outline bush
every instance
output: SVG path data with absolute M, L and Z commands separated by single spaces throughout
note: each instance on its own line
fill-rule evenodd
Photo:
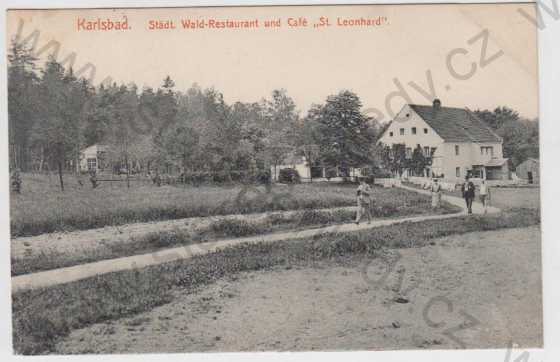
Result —
M 254 223 L 250 223 L 244 220 L 232 219 L 226 219 L 217 221 L 210 224 L 210 229 L 216 236 L 221 237 L 240 237 L 258 234 L 258 233 L 265 232 Z
M 325 179 L 326 177 L 328 181 L 329 180 L 332 178 L 337 177 L 338 173 L 336 168 L 329 168 L 325 170 Z
M 279 174 L 278 181 L 282 183 L 301 183 L 300 176 L 298 172 L 298 171 L 292 168 L 285 168 L 280 170 Z

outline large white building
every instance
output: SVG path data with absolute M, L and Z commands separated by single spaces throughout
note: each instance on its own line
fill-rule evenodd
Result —
M 503 158 L 502 147 L 502 139 L 479 119 L 474 113 L 465 108 L 442 107 L 440 100 L 436 99 L 432 105 L 422 105 L 406 104 L 390 123 L 388 127 L 380 138 L 380 142 L 386 145 L 405 144 L 407 157 L 411 157 L 413 151 L 419 144 L 424 151 L 424 155 L 432 159 L 431 165 L 425 170 L 424 176 L 434 177 L 442 177 L 446 180 L 456 182 L 464 178 L 468 172 L 472 177 L 485 178 L 492 180 L 509 179 L 507 160 Z

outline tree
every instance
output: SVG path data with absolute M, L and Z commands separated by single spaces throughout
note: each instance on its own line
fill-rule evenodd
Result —
M 538 119 L 532 120 L 521 118 L 518 112 L 508 107 L 503 106 L 497 108 L 492 111 L 486 110 L 477 110 L 475 113 L 482 121 L 495 131 L 498 136 L 502 137 L 503 141 L 503 156 L 510 159 L 514 167 L 525 160 L 530 157 L 539 158 L 539 146 Z
M 425 156 L 422 147 L 419 145 L 417 145 L 413 152 L 408 164 L 408 168 L 412 170 L 416 176 L 423 176 L 424 171 L 429 164 L 429 160 Z
M 298 152 L 305 157 L 310 168 L 310 177 L 312 182 L 314 172 L 313 167 L 320 163 L 321 149 L 320 145 L 321 137 L 319 119 L 321 112 L 321 105 L 312 105 L 305 118 L 300 122 L 298 122 L 296 136 L 296 145 Z
M 64 68 L 51 55 L 45 66 L 40 83 L 40 108 L 41 120 L 34 125 L 32 141 L 41 148 L 43 152 L 56 167 L 58 171 L 61 190 L 64 192 L 63 169 L 67 161 L 74 159 L 80 143 L 80 122 L 82 105 L 77 100 L 75 81 L 71 74 L 65 76 Z
M 20 168 L 25 171 L 29 168 L 30 148 L 30 139 L 32 130 L 38 119 L 39 114 L 38 109 L 38 78 L 36 73 L 36 64 L 37 58 L 33 56 L 31 50 L 22 43 L 12 40 L 9 50 L 8 59 L 8 115 L 10 154 L 10 166 Z
M 375 143 L 376 135 L 375 129 L 371 125 L 372 119 L 361 113 L 361 101 L 357 95 L 349 91 L 341 91 L 340 93 L 328 97 L 325 104 L 315 110 L 318 114 L 313 116 L 317 118 L 319 124 L 321 155 L 323 162 L 329 166 L 358 167 L 371 162 L 372 151 L 372 147 Z
M 391 146 L 385 145 L 383 146 L 382 159 L 385 168 L 389 170 L 395 175 L 401 176 L 404 170 L 407 166 L 406 149 L 405 144 L 394 144 Z
M 299 116 L 296 110 L 295 103 L 292 98 L 288 96 L 285 90 L 273 90 L 271 100 L 263 100 L 262 104 L 264 137 L 263 136 L 264 150 L 264 157 L 267 164 L 271 165 L 275 168 L 284 161 L 287 155 L 295 151 L 296 141 L 295 131 Z

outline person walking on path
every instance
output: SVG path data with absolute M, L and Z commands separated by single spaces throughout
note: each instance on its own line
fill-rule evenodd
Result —
M 370 186 L 366 183 L 364 179 L 362 178 L 356 192 L 357 194 L 357 213 L 355 222 L 358 226 L 364 213 L 367 215 L 368 220 L 368 224 L 371 223 L 371 190 Z
M 468 211 L 468 214 L 472 214 L 472 203 L 475 196 L 475 188 L 474 184 L 470 181 L 469 176 L 467 175 L 461 189 L 463 197 L 465 200 Z
M 483 179 L 481 184 L 480 187 L 480 191 L 479 193 L 481 202 L 483 206 L 484 212 L 485 215 L 487 212 L 490 201 L 490 196 L 491 198 L 490 192 L 490 188 L 486 182 L 487 181 Z
M 434 178 L 431 187 L 431 192 L 432 200 L 431 204 L 432 208 L 439 208 L 441 204 L 442 190 L 437 178 Z
M 21 192 L 22 185 L 22 181 L 19 168 L 15 168 L 12 172 L 11 177 L 11 187 L 12 191 L 18 194 L 22 193 Z

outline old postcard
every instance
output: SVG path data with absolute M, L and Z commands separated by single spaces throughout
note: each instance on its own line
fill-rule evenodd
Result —
M 537 34 L 543 16 L 532 3 L 507 4 L 346 5 L 89 9 L 10 9 L 7 13 L 7 53 L 12 317 L 13 353 L 23 355 L 270 351 L 353 351 L 541 348 L 543 341 Z

